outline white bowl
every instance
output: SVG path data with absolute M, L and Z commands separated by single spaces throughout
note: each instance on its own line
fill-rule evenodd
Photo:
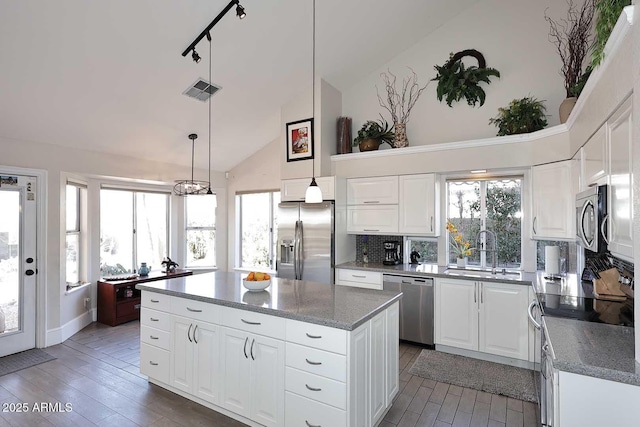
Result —
M 271 280 L 253 281 L 249 281 L 245 279 L 243 279 L 243 283 L 244 287 L 250 291 L 262 291 L 268 287 L 270 286 Z

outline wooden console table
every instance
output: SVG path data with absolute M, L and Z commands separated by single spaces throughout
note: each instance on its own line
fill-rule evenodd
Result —
M 98 281 L 97 304 L 97 321 L 110 326 L 114 326 L 140 318 L 140 311 L 141 295 L 140 291 L 135 289 L 135 284 L 191 275 L 194 273 L 189 270 L 176 270 L 172 273 L 152 272 L 147 276 L 140 276 L 134 279 L 127 280 L 111 281 L 102 280 Z

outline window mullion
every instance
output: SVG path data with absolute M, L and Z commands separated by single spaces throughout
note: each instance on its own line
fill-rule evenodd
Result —
M 487 228 L 486 202 L 487 186 L 487 181 L 483 180 L 484 181 L 480 181 L 480 199 L 481 207 L 480 211 L 481 217 L 481 230 L 486 230 Z M 486 253 L 487 245 L 487 238 L 486 233 L 481 234 L 480 244 L 482 249 L 485 249 L 480 252 L 481 257 L 480 262 L 482 268 L 485 268 L 487 265 L 487 251 Z

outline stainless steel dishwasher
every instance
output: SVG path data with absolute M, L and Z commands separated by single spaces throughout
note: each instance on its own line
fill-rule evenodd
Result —
M 417 343 L 429 345 L 434 345 L 434 283 L 433 278 L 402 276 L 384 274 L 383 277 L 383 286 L 384 290 L 400 291 L 404 294 L 400 301 L 399 308 L 400 339 Z

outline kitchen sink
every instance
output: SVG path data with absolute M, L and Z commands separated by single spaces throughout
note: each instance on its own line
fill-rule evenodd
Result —
M 483 269 L 466 268 L 462 268 L 450 267 L 445 270 L 444 273 L 452 275 L 456 275 L 468 277 L 493 278 L 511 280 L 519 280 L 521 276 L 521 271 L 514 271 L 499 269 L 497 269 L 495 274 L 492 273 L 491 270 Z

